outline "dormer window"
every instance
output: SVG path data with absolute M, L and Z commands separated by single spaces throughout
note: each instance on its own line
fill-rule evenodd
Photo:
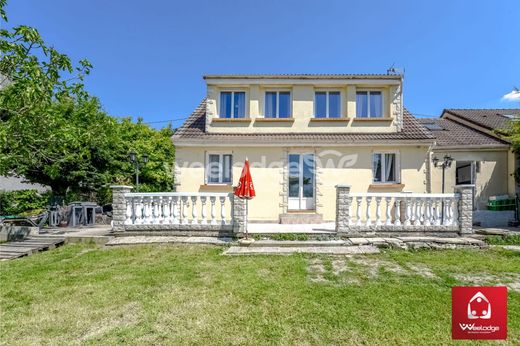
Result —
M 220 92 L 220 109 L 219 118 L 245 118 L 245 92 L 233 91 Z
M 265 93 L 265 118 L 289 118 L 291 115 L 291 96 L 289 91 L 269 91 Z
M 381 91 L 358 91 L 356 94 L 356 117 L 365 118 L 379 118 L 383 116 L 382 111 L 382 95 Z
M 340 91 L 316 91 L 315 94 L 315 118 L 339 118 L 341 111 Z

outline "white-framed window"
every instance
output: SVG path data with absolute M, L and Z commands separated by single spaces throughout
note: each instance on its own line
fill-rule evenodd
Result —
M 376 152 L 372 154 L 372 160 L 373 182 L 376 183 L 400 183 L 400 169 L 399 154 L 396 152 Z
M 246 96 L 244 91 L 221 91 L 220 94 L 220 105 L 219 118 L 245 118 L 246 100 Z
M 341 95 L 340 91 L 315 91 L 315 118 L 340 118 L 341 114 Z
M 381 91 L 356 91 L 356 117 L 365 118 L 378 118 L 383 117 L 383 96 Z
M 287 118 L 291 117 L 291 95 L 290 91 L 266 91 L 265 96 L 265 109 L 264 114 L 265 118 Z
M 226 153 L 207 153 L 206 162 L 206 184 L 231 184 L 232 180 L 232 154 Z

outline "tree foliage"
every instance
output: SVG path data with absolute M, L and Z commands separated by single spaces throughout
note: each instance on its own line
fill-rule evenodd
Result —
M 133 169 L 128 159 L 128 151 L 133 150 L 141 154 L 147 153 L 151 160 L 141 171 L 142 190 L 171 190 L 173 183 L 172 169 L 174 150 L 171 141 L 172 130 L 168 128 L 158 131 L 139 121 L 136 125 L 129 119 L 118 119 L 111 117 L 104 112 L 98 99 L 90 95 L 84 90 L 83 81 L 93 67 L 86 59 L 74 64 L 69 57 L 46 44 L 36 29 L 26 26 L 18 26 L 10 30 L 4 29 L 0 30 L 0 137 L 0 174 L 22 176 L 31 182 L 50 186 L 55 194 L 63 196 L 68 192 L 86 192 L 99 191 L 111 183 L 131 183 L 133 179 Z M 0 16 L 6 22 L 5 0 L 0 0 Z

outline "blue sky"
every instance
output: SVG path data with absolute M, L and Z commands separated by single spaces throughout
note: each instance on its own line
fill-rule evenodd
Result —
M 391 64 L 405 69 L 405 106 L 415 114 L 438 116 L 443 108 L 500 108 L 520 107 L 519 103 L 501 102 L 501 96 L 520 86 L 520 1 L 459 1 L 455 0 L 419 1 L 286 1 L 278 0 L 248 1 L 88 0 L 8 0 L 9 25 L 27 24 L 38 28 L 46 42 L 75 59 L 88 58 L 95 67 L 87 82 L 88 91 L 100 98 L 107 112 L 115 116 L 142 116 L 146 123 L 186 118 L 205 95 L 202 74 L 217 73 L 384 73 Z M 179 126 L 183 121 L 177 120 L 172 125 Z M 154 123 L 158 127 L 166 123 Z

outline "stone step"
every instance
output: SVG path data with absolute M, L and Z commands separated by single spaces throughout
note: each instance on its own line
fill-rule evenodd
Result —
M 281 246 L 263 247 L 232 246 L 223 253 L 226 255 L 289 255 L 295 253 L 320 254 L 339 255 L 373 254 L 379 253 L 379 249 L 374 246 L 317 246 L 311 247 L 303 246 L 283 247 Z
M 352 242 L 345 240 L 323 240 L 325 241 L 313 240 L 299 241 L 297 240 L 293 241 L 289 240 L 285 241 L 281 240 L 258 240 L 253 242 L 248 245 L 244 242 L 244 243 L 240 242 L 240 246 L 259 247 L 314 247 L 345 246 L 352 245 Z
M 318 224 L 323 223 L 323 218 L 322 214 L 312 213 L 302 213 L 299 212 L 295 213 L 288 213 L 280 215 L 280 224 Z

